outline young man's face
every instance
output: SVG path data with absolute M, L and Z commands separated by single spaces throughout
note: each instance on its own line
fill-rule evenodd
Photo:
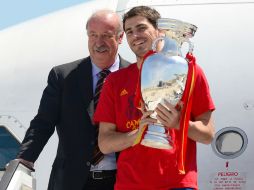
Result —
M 149 50 L 151 50 L 152 43 L 158 36 L 158 30 L 154 28 L 152 24 L 144 17 L 140 16 L 133 16 L 135 17 L 128 18 L 125 22 L 125 31 L 128 43 L 132 51 L 134 52 L 138 59 L 143 57 Z

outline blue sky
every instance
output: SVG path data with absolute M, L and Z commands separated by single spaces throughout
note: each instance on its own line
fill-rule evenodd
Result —
M 65 8 L 82 3 L 89 1 L 90 0 L 0 0 L 0 30 L 25 21 L 39 16 Z

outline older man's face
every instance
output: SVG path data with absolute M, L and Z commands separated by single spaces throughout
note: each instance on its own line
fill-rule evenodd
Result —
M 103 18 L 98 18 L 94 19 L 89 22 L 87 27 L 88 41 L 88 46 L 90 54 L 92 60 L 97 66 L 101 68 L 101 69 L 110 67 L 114 62 L 117 54 L 118 48 L 119 43 L 121 43 L 122 37 L 118 35 L 118 23 L 112 17 L 111 19 L 110 15 Z

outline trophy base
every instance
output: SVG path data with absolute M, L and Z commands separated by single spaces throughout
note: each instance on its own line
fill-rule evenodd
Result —
M 148 129 L 145 134 L 143 139 L 141 142 L 142 145 L 153 148 L 160 149 L 172 149 L 172 147 L 170 144 L 169 137 L 167 133 L 165 128 L 161 125 L 157 124 L 150 124 L 149 126 L 148 124 Z
M 172 149 L 172 146 L 169 144 L 164 143 L 152 140 L 147 139 L 143 139 L 141 142 L 142 145 L 153 148 L 160 149 Z

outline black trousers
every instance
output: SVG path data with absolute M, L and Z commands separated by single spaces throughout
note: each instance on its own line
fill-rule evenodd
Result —
M 116 177 L 111 177 L 109 178 L 102 179 L 98 179 L 88 178 L 88 179 L 83 190 L 114 190 L 115 178 Z

